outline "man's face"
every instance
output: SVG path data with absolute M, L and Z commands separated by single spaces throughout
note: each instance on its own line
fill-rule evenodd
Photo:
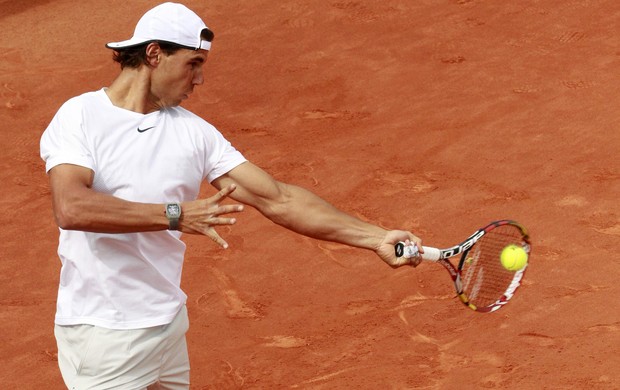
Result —
M 207 59 L 208 51 L 204 50 L 197 50 L 181 49 L 170 55 L 167 55 L 162 52 L 157 67 L 153 70 L 151 82 L 151 92 L 156 103 L 161 107 L 170 107 L 177 106 L 191 94 L 195 86 L 203 84 L 204 80 L 203 71 L 203 67 Z

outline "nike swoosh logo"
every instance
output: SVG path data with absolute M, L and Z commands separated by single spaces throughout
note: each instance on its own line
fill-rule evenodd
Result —
M 155 127 L 156 126 L 152 126 L 147 128 L 141 129 L 138 127 L 137 130 L 139 133 L 147 132 L 146 131 Z

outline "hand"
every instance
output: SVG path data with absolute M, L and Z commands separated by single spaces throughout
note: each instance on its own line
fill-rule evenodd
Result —
M 421 239 L 409 232 L 396 230 L 388 231 L 383 240 L 375 251 L 379 257 L 392 267 L 395 268 L 405 265 L 411 265 L 415 267 L 421 262 L 421 257 L 409 258 L 402 257 L 396 258 L 394 246 L 400 241 L 404 241 L 406 245 L 415 244 L 421 253 L 423 253 L 423 247 L 422 249 Z
M 234 184 L 226 187 L 213 196 L 206 199 L 200 199 L 195 201 L 183 203 L 179 230 L 185 233 L 205 235 L 224 248 L 228 248 L 228 243 L 219 236 L 213 226 L 218 225 L 232 225 L 237 222 L 235 218 L 223 217 L 221 215 L 243 211 L 243 206 L 238 204 L 230 205 L 219 205 L 225 198 L 237 188 Z

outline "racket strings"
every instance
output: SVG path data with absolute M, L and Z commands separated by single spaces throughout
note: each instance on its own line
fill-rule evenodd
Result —
M 525 243 L 520 229 L 511 225 L 499 226 L 488 232 L 474 245 L 463 262 L 461 275 L 464 294 L 468 297 L 470 303 L 478 307 L 484 307 L 494 305 L 506 292 L 515 277 L 515 272 L 506 269 L 501 265 L 500 257 L 502 250 L 508 245 L 513 244 L 521 246 Z

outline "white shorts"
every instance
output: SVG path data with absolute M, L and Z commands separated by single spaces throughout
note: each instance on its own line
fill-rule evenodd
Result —
M 189 362 L 185 334 L 189 326 L 187 310 L 184 305 L 173 321 L 167 325 L 135 330 L 113 330 L 90 325 L 54 326 L 58 349 L 58 360 L 61 373 L 69 390 L 93 390 L 114 389 L 131 390 L 156 389 L 185 390 L 189 389 Z

